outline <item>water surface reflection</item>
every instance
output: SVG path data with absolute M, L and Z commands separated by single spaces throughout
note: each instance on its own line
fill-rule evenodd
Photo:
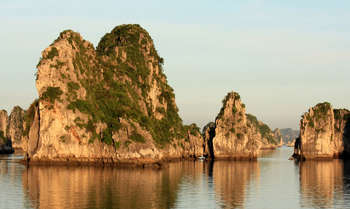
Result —
M 206 208 L 211 204 L 211 208 L 233 208 L 244 205 L 245 191 L 253 174 L 258 170 L 258 166 L 257 162 L 228 162 L 223 161 L 214 163 L 192 162 L 171 163 L 168 168 L 158 170 L 152 169 L 122 169 L 87 167 L 37 166 L 32 166 L 23 172 L 22 180 L 28 199 L 30 199 L 34 208 L 154 208 L 188 208 L 189 204 L 198 208 Z
M 210 208 L 216 209 L 247 208 L 267 209 L 272 208 L 350 208 L 350 162 L 344 162 L 340 160 L 326 161 L 308 161 L 298 164 L 287 160 L 293 150 L 288 148 L 282 148 L 275 151 L 264 152 L 257 162 L 240 161 L 194 162 L 184 162 L 170 163 L 168 167 L 160 169 L 127 169 L 104 167 L 31 166 L 28 168 L 15 162 L 16 155 L 0 157 L 0 208 L 132 208 L 177 208 L 195 208 L 199 209 Z
M 333 160 L 329 161 L 306 161 L 300 164 L 300 185 L 301 193 L 302 197 L 301 202 L 302 207 L 321 208 L 330 208 L 334 207 L 338 208 L 344 205 L 344 175 L 344 162 L 341 160 Z
M 224 206 L 221 208 L 230 208 L 243 207 L 248 187 L 253 177 L 253 181 L 257 181 L 259 176 L 258 174 L 259 170 L 258 162 L 242 161 L 233 162 L 227 161 L 219 161 L 214 163 L 213 168 L 213 177 L 215 185 L 215 190 L 219 198 L 224 202 Z
M 32 166 L 23 173 L 23 185 L 28 191 L 29 198 L 33 201 L 33 208 L 136 208 L 172 208 L 177 197 L 177 193 L 179 182 L 183 173 L 183 164 L 174 164 L 166 169 L 157 170 L 151 169 L 119 169 L 107 168 L 85 167 L 62 167 Z

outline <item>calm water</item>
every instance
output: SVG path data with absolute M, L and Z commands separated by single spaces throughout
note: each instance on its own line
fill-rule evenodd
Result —
M 32 167 L 28 168 L 14 161 L 22 156 L 13 155 L 0 157 L 0 208 L 102 208 L 133 208 L 137 209 L 144 208 L 279 208 L 350 208 L 350 164 L 339 160 L 323 162 L 306 162 L 299 165 L 287 160 L 293 150 L 289 148 L 282 148 L 275 151 L 266 152 L 257 162 L 230 162 L 224 161 L 211 163 L 197 162 L 191 162 L 171 163 L 168 168 L 158 170 L 150 169 L 122 169 L 87 167 Z

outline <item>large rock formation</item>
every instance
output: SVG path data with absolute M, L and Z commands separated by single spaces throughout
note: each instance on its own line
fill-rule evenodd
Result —
M 3 110 L 0 110 L 0 154 L 10 154 L 14 152 L 12 145 L 11 139 L 7 136 L 7 128 L 9 121 L 7 111 Z
M 296 154 L 300 154 L 299 157 L 303 159 L 314 159 L 337 158 L 344 154 L 350 153 L 350 148 L 349 144 L 350 140 L 350 111 L 343 109 L 337 109 L 333 110 L 332 106 L 327 102 L 317 104 L 315 107 L 309 109 L 309 111 L 303 115 L 300 124 L 300 147 Z
M 6 128 L 8 120 L 8 118 L 7 111 L 3 110 L 0 110 L 0 154 L 6 152 L 6 145 L 7 141 L 6 134 Z
M 205 155 L 205 157 L 212 158 L 214 158 L 213 141 L 214 136 L 215 138 L 215 132 L 216 124 L 213 122 L 209 122 L 208 124 L 203 127 L 202 133 L 204 140 L 204 149 L 203 151 Z
M 162 68 L 163 60 L 158 54 L 148 33 L 138 25 L 122 25 L 115 28 L 103 37 L 96 48 L 89 42 L 83 39 L 80 34 L 69 30 L 62 32 L 56 40 L 46 49 L 42 53 L 42 58 L 37 67 L 36 85 L 40 99 L 34 103 L 26 118 L 29 138 L 28 151 L 30 162 L 64 162 L 68 161 L 87 162 L 122 163 L 150 163 L 176 158 L 201 156 L 203 152 L 203 140 L 196 125 L 184 126 L 178 113 L 173 90 L 168 84 Z
M 277 143 L 278 141 L 278 145 L 276 146 L 280 146 L 279 147 L 283 145 L 284 144 L 281 132 L 280 133 L 280 129 L 276 128 L 273 132 L 274 138 Z
M 10 139 L 5 136 L 3 131 L 0 130 L 0 154 L 12 154 L 14 151 L 12 147 L 12 144 Z
M 8 123 L 8 115 L 6 110 L 0 110 L 0 131 L 2 131 L 4 136 L 6 136 L 7 125 Z
M 8 120 L 7 127 L 7 131 L 6 136 L 11 139 L 13 147 L 14 148 L 21 148 L 23 147 L 26 140 L 23 138 L 24 134 L 25 122 L 24 120 L 25 112 L 21 107 L 17 106 L 15 106 L 11 112 L 11 113 Z
M 223 105 L 214 123 L 209 123 L 203 130 L 203 135 L 205 139 L 205 154 L 213 158 L 222 159 L 256 159 L 260 149 L 263 148 L 271 148 L 272 143 L 274 147 L 278 143 L 274 137 L 274 134 L 267 125 L 257 120 L 255 116 L 245 113 L 245 105 L 241 102 L 239 93 L 234 92 L 229 92 L 223 101 Z

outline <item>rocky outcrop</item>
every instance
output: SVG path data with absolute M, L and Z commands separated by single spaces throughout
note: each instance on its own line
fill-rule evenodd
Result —
M 164 60 L 158 54 L 148 33 L 138 25 L 122 25 L 115 28 L 103 37 L 96 48 L 77 33 L 70 30 L 65 31 L 46 49 L 42 53 L 42 58 L 37 67 L 36 85 L 40 98 L 26 118 L 26 125 L 29 129 L 28 154 L 32 163 L 39 162 L 85 162 L 96 163 L 100 162 L 117 164 L 126 163 L 138 163 L 142 164 L 153 163 L 165 160 L 201 156 L 203 152 L 203 139 L 196 125 L 184 126 L 178 113 L 173 90 L 168 84 L 162 68 Z
M 229 92 L 223 101 L 223 105 L 214 123 L 210 123 L 203 128 L 203 135 L 205 142 L 205 154 L 213 158 L 220 159 L 256 159 L 261 148 L 270 148 L 271 145 L 276 146 L 278 143 L 274 137 L 273 133 L 267 125 L 257 120 L 255 116 L 245 113 L 245 105 L 241 102 L 239 93 L 234 92 Z
M 6 136 L 7 132 L 6 133 L 8 121 L 8 115 L 6 110 L 0 110 L 0 131 L 2 131 L 3 135 Z
M 280 129 L 276 128 L 273 132 L 274 137 L 274 141 L 279 143 L 276 145 L 279 147 L 283 146 L 284 143 L 283 142 L 282 133 L 281 135 Z
M 202 131 L 202 135 L 204 139 L 204 148 L 203 153 L 204 151 L 204 156 L 207 158 L 214 158 L 213 141 L 214 136 L 215 138 L 215 132 L 216 124 L 213 122 L 209 122 L 208 124 L 204 126 Z
M 255 116 L 251 114 L 247 114 L 248 123 L 247 123 L 249 128 L 253 134 L 252 135 L 251 137 L 254 138 L 261 144 L 260 149 L 275 149 L 279 146 L 280 140 L 278 131 L 274 132 L 270 129 L 268 125 L 258 120 Z
M 339 150 L 343 150 L 340 157 L 349 158 L 350 158 L 350 111 L 346 109 L 335 109 L 333 110 L 334 116 L 334 137 L 332 138 L 336 139 L 335 142 L 335 147 L 339 148 L 338 147 L 342 146 L 344 147 Z
M 25 121 L 24 120 L 25 111 L 20 107 L 19 106 L 15 106 L 11 112 L 11 113 L 8 120 L 7 127 L 7 132 L 6 136 L 11 139 L 13 147 L 14 148 L 22 148 L 23 144 L 25 143 L 24 134 Z
M 296 150 L 294 154 L 299 154 L 300 152 L 299 158 L 306 159 L 326 159 L 337 158 L 344 154 L 349 153 L 350 132 L 350 111 L 343 109 L 337 109 L 333 110 L 332 106 L 327 102 L 317 104 L 315 107 L 309 109 L 309 111 L 303 115 L 300 124 L 300 148 Z

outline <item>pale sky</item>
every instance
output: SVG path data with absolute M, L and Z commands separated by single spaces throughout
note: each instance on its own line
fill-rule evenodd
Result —
M 158 52 L 165 60 L 164 68 L 170 84 L 175 89 L 176 101 L 185 124 L 195 122 L 201 127 L 210 121 L 214 120 L 220 109 L 222 100 L 228 91 L 233 90 L 239 92 L 248 112 L 253 114 L 273 128 L 298 128 L 300 116 L 312 106 L 320 102 L 328 101 L 336 108 L 350 108 L 349 88 L 350 69 L 350 0 L 325 0 L 265 1 L 261 0 L 249 1 L 233 1 L 229 0 L 213 1 L 206 0 L 180 1 L 129 1 L 47 0 L 0 0 L 0 7 L 0 109 L 11 110 L 16 104 L 26 109 L 37 96 L 35 85 L 35 67 L 41 55 L 41 51 L 56 39 L 62 30 L 71 29 L 80 33 L 85 39 L 90 41 L 96 46 L 102 36 L 119 24 L 137 23 L 146 29 L 154 40 Z

